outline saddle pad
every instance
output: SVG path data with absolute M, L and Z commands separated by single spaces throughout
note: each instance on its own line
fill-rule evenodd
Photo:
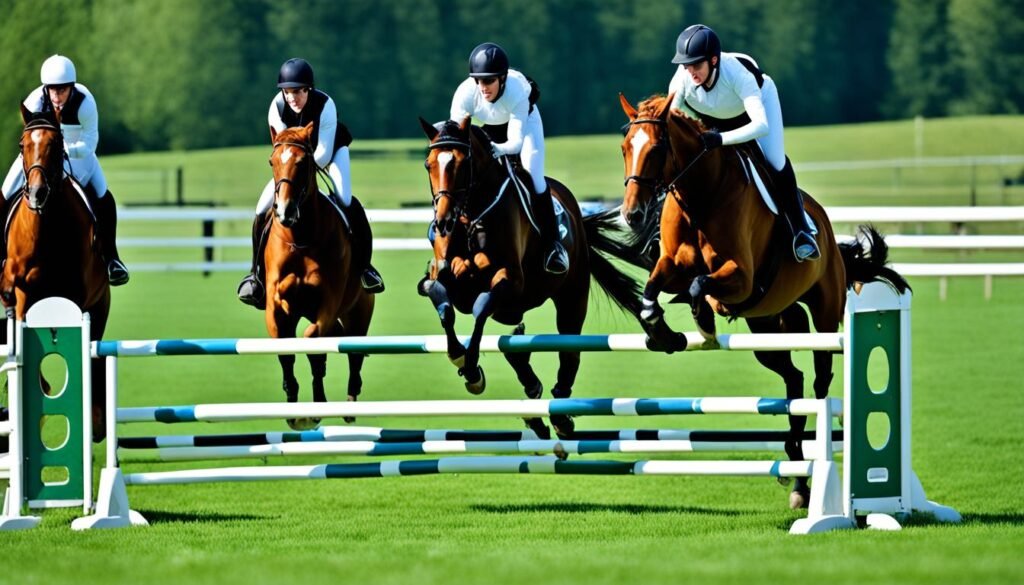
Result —
M 765 184 L 752 161 L 746 154 L 740 153 L 743 166 L 749 177 L 757 187 L 763 201 L 773 215 L 779 215 L 779 211 Z M 816 235 L 818 231 L 816 224 L 811 216 L 804 209 L 804 214 L 808 225 L 811 229 L 811 235 Z

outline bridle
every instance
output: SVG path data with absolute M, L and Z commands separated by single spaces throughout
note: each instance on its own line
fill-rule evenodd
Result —
M 465 160 L 469 166 L 469 179 L 462 187 L 448 189 L 443 189 L 433 192 L 433 183 L 429 184 L 432 194 L 432 207 L 435 213 L 435 219 L 439 202 L 445 198 L 450 199 L 452 206 L 452 210 L 448 217 L 444 219 L 445 224 L 436 226 L 440 233 L 450 233 L 455 227 L 456 218 L 464 214 L 468 202 L 470 192 L 475 184 L 474 179 L 473 150 L 470 142 L 451 138 L 445 138 L 429 145 L 428 150 L 464 149 L 467 155 Z M 428 165 L 427 170 L 429 179 L 430 170 Z
M 63 162 L 69 159 L 61 143 L 60 149 L 61 155 L 60 162 L 56 164 L 57 171 L 49 170 L 46 164 L 36 162 L 24 169 L 25 183 L 22 188 L 21 196 L 25 198 L 27 208 L 40 215 L 50 195 L 53 191 L 53 184 L 59 184 L 64 175 Z M 25 135 L 34 130 L 45 130 L 54 132 L 58 135 L 58 139 L 63 143 L 63 135 L 61 129 L 45 119 L 37 119 L 29 122 L 24 128 L 21 142 L 19 144 L 23 161 L 25 160 L 24 149 Z M 33 206 L 29 194 L 28 178 L 33 171 L 38 171 L 43 178 L 43 197 L 37 197 L 37 204 Z
M 277 149 L 281 147 L 294 147 L 302 150 L 305 156 L 303 162 L 312 163 L 307 165 L 308 169 L 306 179 L 302 185 L 297 185 L 295 181 L 286 177 L 275 180 L 274 194 L 276 198 L 282 186 L 286 184 L 291 185 L 293 189 L 298 190 L 297 205 L 301 207 L 305 202 L 309 195 L 310 189 L 310 185 L 314 184 L 315 178 L 314 174 L 317 168 L 313 156 L 313 151 L 311 147 L 308 143 L 304 143 L 285 141 L 273 143 L 272 159 Z
M 676 190 L 676 185 L 703 156 L 709 151 L 705 145 L 700 152 L 680 171 L 669 182 L 663 182 L 661 178 L 655 178 L 632 175 L 625 179 L 624 186 L 628 186 L 631 181 L 648 188 L 656 195 L 655 201 L 659 204 L 664 200 L 668 193 Z M 638 124 L 654 124 L 663 127 L 665 139 L 664 143 L 660 142 L 652 148 L 661 148 L 667 146 L 670 160 L 675 164 L 675 157 L 671 156 L 672 148 L 668 135 L 666 121 L 658 118 L 640 118 L 627 123 L 622 128 L 623 135 L 627 134 L 631 126 Z M 700 133 L 688 124 L 683 124 L 689 129 L 700 139 Z M 676 201 L 682 206 L 682 202 L 676 197 Z

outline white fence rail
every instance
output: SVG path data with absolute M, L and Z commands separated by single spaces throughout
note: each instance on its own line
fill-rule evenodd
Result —
M 184 209 L 152 208 L 125 208 L 118 211 L 122 222 L 149 221 L 202 221 L 204 237 L 150 238 L 119 237 L 119 246 L 123 248 L 202 248 L 206 262 L 132 262 L 131 270 L 141 272 L 242 272 L 248 269 L 248 262 L 213 261 L 213 249 L 248 248 L 252 245 L 248 237 L 214 237 L 214 223 L 226 221 L 252 221 L 253 210 L 204 208 Z M 1024 222 L 1024 206 L 998 207 L 951 206 L 947 207 L 832 207 L 827 209 L 831 221 L 836 224 L 878 223 L 883 224 L 926 223 L 948 223 L 959 226 L 965 223 Z M 913 235 L 892 234 L 885 237 L 891 249 L 924 250 L 1024 250 L 1024 235 Z M 940 296 L 945 297 L 948 286 L 947 278 L 955 276 L 981 276 L 985 278 L 985 298 L 992 296 L 992 276 L 1024 276 L 1024 263 L 966 263 L 905 263 L 896 265 L 897 270 L 906 276 L 931 276 L 940 278 Z M 430 209 L 370 209 L 366 213 L 373 224 L 420 224 L 425 229 L 432 216 Z M 421 238 L 375 238 L 374 251 L 408 250 L 425 251 L 431 249 L 425 235 Z M 840 242 L 853 237 L 848 235 L 838 235 Z

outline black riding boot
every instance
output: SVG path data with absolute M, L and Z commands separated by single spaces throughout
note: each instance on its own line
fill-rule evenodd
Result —
M 97 235 L 100 242 L 103 255 L 107 262 L 108 278 L 111 286 L 121 286 L 128 282 L 130 276 L 126 267 L 120 258 L 116 245 L 116 225 L 117 221 L 116 208 L 116 203 L 109 189 L 102 198 L 94 199 L 93 204 L 97 220 Z
M 262 276 L 263 258 L 266 240 L 264 236 L 268 222 L 268 213 L 262 213 L 255 216 L 252 229 L 252 260 L 250 273 L 243 278 L 237 290 L 239 300 L 244 303 L 260 309 L 264 308 L 266 303 L 264 286 L 262 282 Z
M 569 267 L 569 256 L 559 238 L 557 221 L 555 217 L 550 185 L 544 192 L 534 196 L 533 201 L 534 216 L 540 230 L 542 249 L 544 253 L 544 269 L 548 272 L 554 274 L 563 274 L 567 272 Z
M 363 288 L 371 293 L 384 293 L 385 287 L 381 274 L 371 265 L 372 253 L 372 231 L 364 208 L 359 200 L 353 196 L 349 206 L 343 208 L 349 221 L 353 237 L 353 264 L 355 268 L 361 271 L 360 281 Z
M 804 210 L 802 194 L 797 186 L 795 174 L 791 163 L 787 156 L 784 168 L 777 173 L 780 181 L 777 204 L 789 225 L 793 236 L 792 245 L 792 251 L 795 258 L 798 262 L 817 260 L 820 256 L 820 251 L 809 224 Z

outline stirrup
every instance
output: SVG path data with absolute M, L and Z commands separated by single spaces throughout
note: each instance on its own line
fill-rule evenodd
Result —
M 382 278 L 375 268 L 371 266 L 363 271 L 360 278 L 361 287 L 370 293 L 375 294 L 384 292 L 385 286 Z
M 820 258 L 820 252 L 815 239 L 806 232 L 801 231 L 794 237 L 793 246 L 794 256 L 798 262 L 810 261 L 814 261 Z
M 265 292 L 262 284 L 256 276 L 251 273 L 243 278 L 237 289 L 237 293 L 239 300 L 245 304 L 258 308 L 263 308 L 265 305 Z
M 111 286 L 120 286 L 125 284 L 130 280 L 130 275 L 126 267 L 121 260 L 116 258 L 109 261 L 107 266 L 108 274 L 108 279 Z
M 569 266 L 569 259 L 567 251 L 560 242 L 556 242 L 546 259 L 544 268 L 549 273 L 558 275 L 567 273 Z

